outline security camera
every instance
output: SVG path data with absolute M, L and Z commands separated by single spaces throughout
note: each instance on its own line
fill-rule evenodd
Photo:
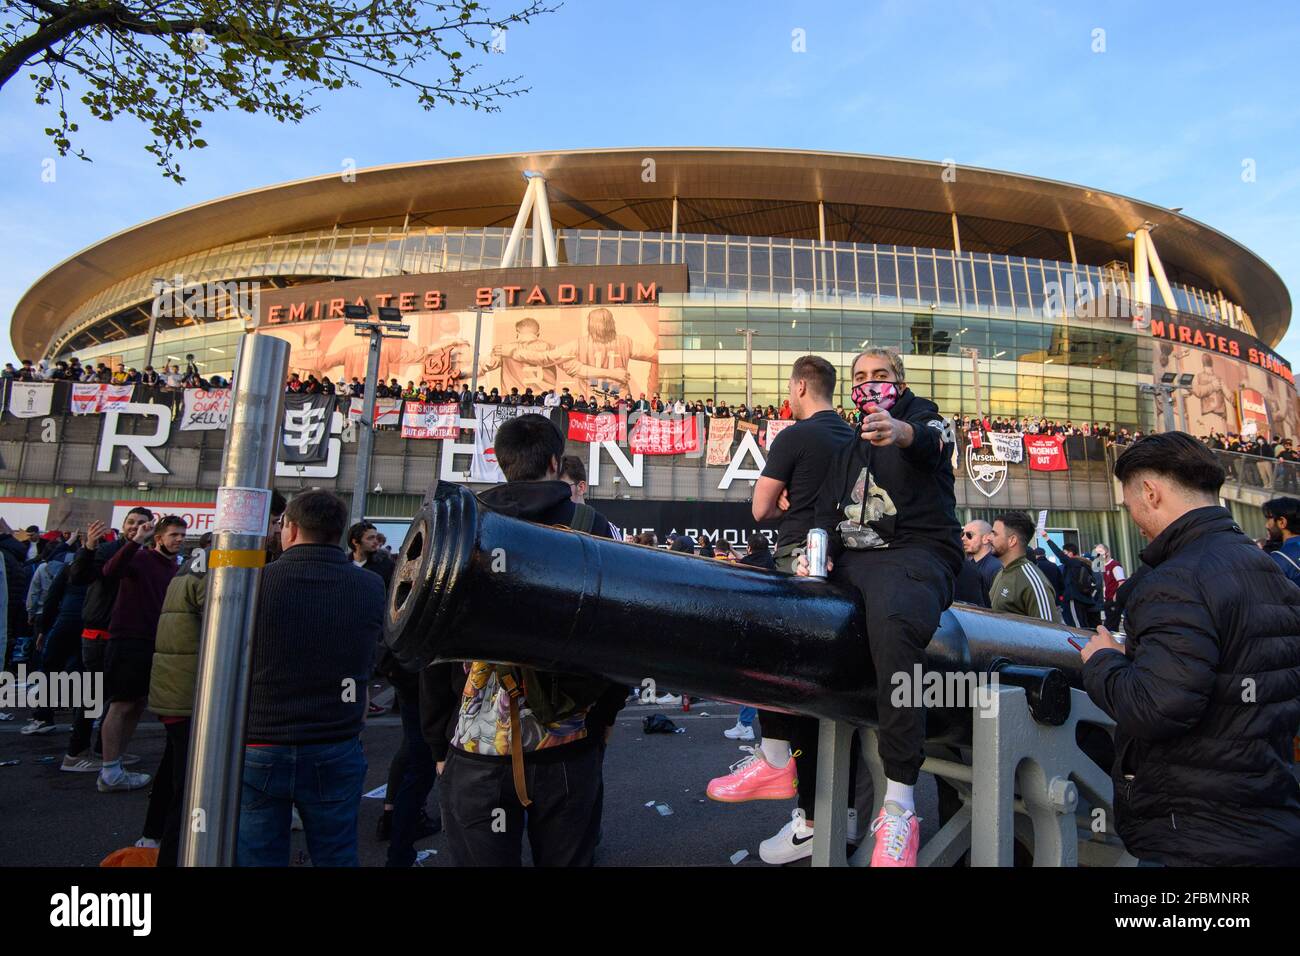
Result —
M 382 484 L 377 483 L 373 490 L 374 493 L 379 494 L 383 492 Z

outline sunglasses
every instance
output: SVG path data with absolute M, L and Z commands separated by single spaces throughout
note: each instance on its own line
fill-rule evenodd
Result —
M 963 532 L 963 538 L 968 539 L 972 539 L 976 537 L 976 534 L 972 532 Z

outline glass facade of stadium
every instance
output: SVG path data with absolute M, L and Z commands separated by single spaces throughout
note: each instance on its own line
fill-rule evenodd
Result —
M 556 232 L 560 264 L 570 266 L 687 266 L 690 292 L 661 294 L 658 301 L 658 390 L 662 397 L 743 402 L 746 394 L 745 328 L 754 330 L 752 383 L 754 403 L 780 405 L 791 361 L 812 351 L 844 369 L 867 346 L 892 346 L 902 351 L 912 387 L 950 415 L 976 413 L 973 363 L 962 350 L 979 350 L 980 409 L 987 416 L 1035 416 L 1062 422 L 1098 422 L 1147 431 L 1156 423 L 1152 399 L 1139 386 L 1152 380 L 1154 341 L 1148 330 L 1135 330 L 1129 318 L 1083 318 L 1052 307 L 1051 290 L 1113 282 L 1116 274 L 1100 266 L 976 252 L 784 238 L 561 229 Z M 166 263 L 120 281 L 78 307 L 51 345 L 50 354 L 143 367 L 152 278 L 178 276 L 188 283 L 252 281 L 266 289 L 351 279 L 499 269 L 509 229 L 443 227 L 435 229 L 341 229 L 237 243 Z M 1105 461 L 1077 461 L 1067 475 L 1034 474 L 1007 483 L 1016 507 L 1048 507 L 1054 525 L 1077 529 L 1080 541 L 1109 540 L 1132 559 L 1141 544 L 1131 524 L 1116 510 Z M 245 323 L 222 317 L 225 301 L 210 301 L 202 309 L 213 319 L 180 326 L 162 319 L 154 348 L 154 364 L 181 364 L 192 353 L 205 373 L 229 375 Z M 424 448 L 397 447 L 395 436 L 378 435 L 376 473 L 393 493 L 370 496 L 369 513 L 406 519 L 417 504 Z M 748 481 L 719 493 L 696 462 L 651 462 L 637 498 L 739 501 L 748 497 Z M 1241 312 L 1221 309 L 1211 293 L 1183 284 L 1170 284 L 1180 311 L 1210 323 Z M 988 516 L 997 509 L 977 494 L 963 493 L 963 516 Z M 336 487 L 345 492 L 351 471 L 348 448 L 344 453 Z M 1249 532 L 1259 523 L 1253 509 L 1232 505 Z M 174 491 L 182 497 L 207 484 L 198 477 Z M 46 482 L 24 485 L 24 493 L 42 495 Z M 841 380 L 836 403 L 848 405 L 847 387 Z M 515 265 L 525 266 L 526 242 Z M 1248 317 L 1238 327 L 1252 333 Z
M 689 269 L 691 293 L 660 298 L 660 394 L 736 402 L 745 400 L 745 342 L 737 328 L 754 329 L 754 401 L 779 404 L 790 359 L 809 352 L 848 357 L 867 345 L 896 347 L 904 353 L 912 384 L 950 413 L 975 412 L 971 362 L 962 360 L 961 348 L 980 350 L 983 412 L 995 416 L 1035 415 L 1063 421 L 1102 421 L 1137 429 L 1145 420 L 1136 385 L 1151 370 L 1150 339 L 1123 320 L 1089 320 L 1050 314 L 1048 290 L 1076 285 L 1096 288 L 1109 278 L 1100 267 L 1009 256 L 896 246 L 768 238 L 558 230 L 561 262 L 571 265 L 653 265 L 683 261 Z M 241 244 L 178 260 L 118 283 L 82 306 L 72 318 L 72 327 L 116 311 L 95 324 L 107 342 L 88 332 L 67 336 L 56 352 L 141 367 L 146 346 L 139 327 L 153 276 L 181 275 L 188 282 L 378 277 L 498 268 L 508 229 L 479 229 L 403 232 L 380 229 L 328 232 Z M 159 331 L 155 361 L 179 363 L 193 353 L 206 373 L 229 374 L 243 325 L 232 319 Z M 1217 321 L 1218 310 L 1207 293 L 1175 283 L 1173 293 L 1184 312 Z M 207 314 L 220 315 L 225 303 L 211 302 Z

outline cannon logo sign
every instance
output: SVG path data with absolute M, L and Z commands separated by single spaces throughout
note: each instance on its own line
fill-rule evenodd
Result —
M 966 448 L 965 459 L 966 471 L 971 482 L 978 491 L 986 497 L 991 498 L 1004 486 L 1007 476 L 1007 463 L 997 457 L 990 445 L 978 448 L 969 443 Z

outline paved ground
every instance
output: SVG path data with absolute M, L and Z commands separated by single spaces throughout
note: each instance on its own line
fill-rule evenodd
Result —
M 623 711 L 605 760 L 606 792 L 602 842 L 596 854 L 599 866 L 729 866 L 731 855 L 744 848 L 750 855 L 739 865 L 760 866 L 757 845 L 787 821 L 794 801 L 724 805 L 704 798 L 707 781 L 742 757 L 737 742 L 725 739 L 721 732 L 735 723 L 737 707 L 708 701 L 693 703 L 689 714 L 678 708 L 632 705 Z M 56 769 L 67 741 L 66 724 L 56 735 L 20 736 L 28 712 L 14 710 L 15 720 L 0 722 L 0 761 L 19 759 L 21 764 L 0 768 L 0 866 L 93 866 L 112 850 L 132 844 L 139 836 L 147 801 L 146 792 L 99 794 L 92 774 L 63 774 Z M 397 716 L 386 715 L 370 720 L 363 738 L 368 760 L 367 791 L 383 785 L 401 733 Z M 360 848 L 363 866 L 383 866 L 386 846 L 374 837 L 383 801 L 364 799 L 360 819 Z M 149 718 L 142 723 L 130 750 L 143 758 L 140 768 L 152 772 L 161 758 L 164 742 L 161 724 Z M 925 777 L 920 788 L 918 807 L 925 837 L 938 829 L 933 780 Z M 669 735 L 644 735 L 640 729 L 643 716 L 664 711 L 685 733 Z M 451 865 L 441 833 L 420 843 L 419 848 L 437 851 L 423 862 L 425 866 Z M 294 834 L 294 857 L 305 859 L 305 846 L 299 833 Z M 666 817 L 646 802 L 666 803 L 674 812 Z M 436 811 L 437 789 L 428 803 Z

